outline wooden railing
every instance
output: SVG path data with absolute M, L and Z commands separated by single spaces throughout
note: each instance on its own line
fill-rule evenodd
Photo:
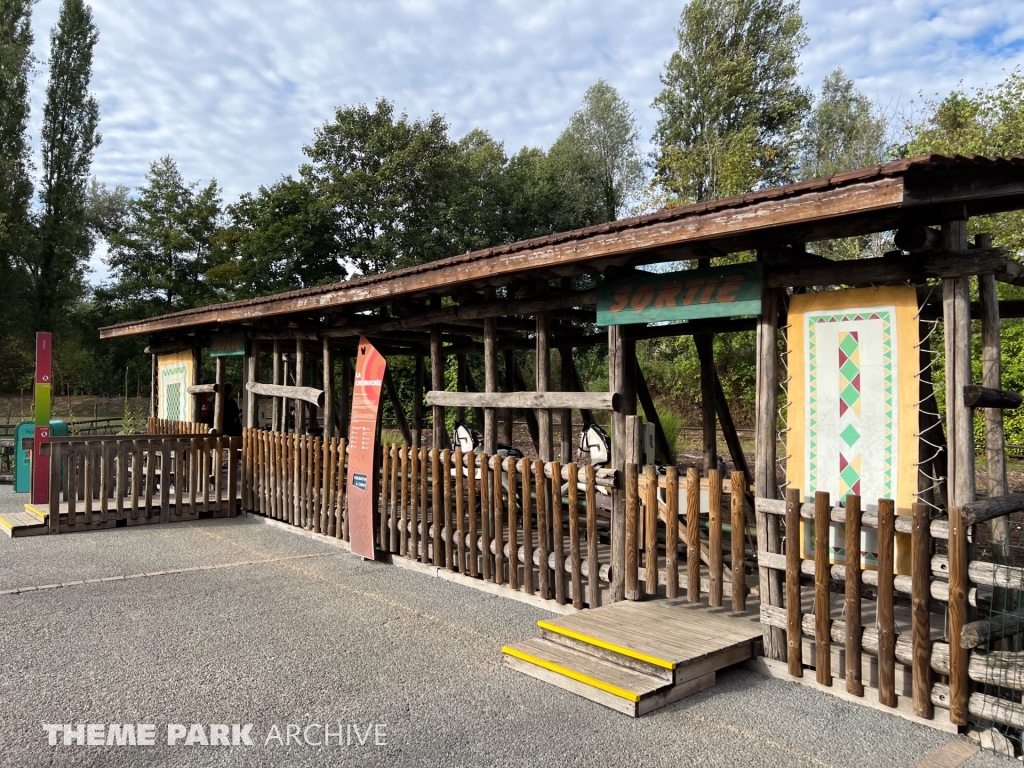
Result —
M 126 525 L 196 519 L 203 516 L 234 516 L 238 510 L 238 472 L 242 443 L 240 438 L 209 437 L 182 434 L 159 436 L 116 436 L 53 438 L 51 442 L 49 524 L 51 533 L 96 527 L 110 527 L 122 521 Z
M 625 478 L 626 518 L 625 522 L 626 554 L 625 590 L 627 599 L 641 600 L 640 580 L 644 582 L 643 595 L 657 595 L 662 584 L 666 597 L 673 598 L 684 592 L 690 602 L 699 602 L 705 597 L 711 607 L 722 607 L 724 598 L 729 598 L 732 609 L 744 612 L 749 591 L 746 582 L 746 482 L 743 472 L 733 472 L 727 481 L 718 470 L 712 470 L 702 479 L 697 469 L 691 467 L 683 478 L 674 467 L 668 467 L 662 476 L 654 465 L 643 467 L 628 463 Z M 698 487 L 699 493 L 688 492 Z
M 384 451 L 379 547 L 384 551 L 543 598 L 581 608 L 601 605 L 601 584 L 610 581 L 610 553 L 606 516 L 598 502 L 599 489 L 612 485 L 612 473 L 594 468 L 501 457 L 388 444 Z
M 608 469 L 389 444 L 382 447 L 378 550 L 579 608 L 598 606 L 612 578 L 611 490 L 616 474 Z M 654 467 L 646 467 L 642 476 L 634 465 L 627 469 L 624 573 L 627 598 L 659 594 L 675 597 L 682 589 L 695 603 L 705 596 L 713 607 L 728 599 L 735 610 L 745 610 L 747 595 L 745 556 L 747 537 L 743 475 L 736 472 L 729 481 L 716 472 L 701 480 L 693 470 L 683 479 L 670 469 L 667 476 L 659 476 Z M 243 503 L 246 509 L 316 532 L 348 541 L 344 440 L 246 430 L 244 434 Z M 700 486 L 700 493 L 687 497 L 688 488 Z

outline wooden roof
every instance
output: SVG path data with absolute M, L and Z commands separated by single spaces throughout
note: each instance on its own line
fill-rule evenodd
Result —
M 397 299 L 449 295 L 458 290 L 506 285 L 521 276 L 554 277 L 603 272 L 610 265 L 635 265 L 714 255 L 774 245 L 829 239 L 894 229 L 906 224 L 938 224 L 945 220 L 1024 208 L 1024 159 L 928 155 L 698 204 L 690 205 L 474 252 L 400 270 L 258 298 L 196 308 L 100 329 L 101 339 L 193 329 L 202 326 L 245 323 L 290 315 L 315 315 L 344 309 L 358 311 L 393 303 Z

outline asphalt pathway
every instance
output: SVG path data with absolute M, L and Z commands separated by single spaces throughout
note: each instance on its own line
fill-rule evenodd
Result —
M 330 545 L 242 518 L 0 541 L 0 766 L 336 766 L 591 766 L 910 766 L 950 742 L 948 735 L 787 683 L 739 670 L 721 672 L 714 688 L 635 721 L 501 666 L 501 645 L 535 635 L 535 620 L 551 615 L 534 607 L 399 568 L 365 562 Z M 155 746 L 65 746 L 60 731 L 51 747 L 43 724 L 155 724 Z M 166 744 L 170 724 L 202 725 L 205 740 L 213 738 L 212 724 L 247 726 L 252 746 L 203 746 L 198 732 L 191 733 L 193 744 Z M 311 742 L 323 741 L 323 724 L 331 723 L 332 744 L 286 743 L 289 724 Z M 963 764 L 974 767 L 1017 764 L 983 752 Z M 0 485 L 0 508 L 24 500 Z

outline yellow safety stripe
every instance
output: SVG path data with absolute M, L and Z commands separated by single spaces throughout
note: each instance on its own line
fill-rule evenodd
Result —
M 4 526 L 3 527 L 13 531 L 14 527 L 6 518 L 0 516 L 0 526 Z
M 607 650 L 670 670 L 676 669 L 676 663 L 646 654 L 629 648 L 604 641 L 557 625 L 544 620 L 538 620 L 538 627 Z
M 640 696 L 633 692 L 563 666 L 532 655 L 510 646 L 505 646 L 502 650 L 504 654 L 512 656 L 562 675 L 624 699 L 635 703 L 640 700 Z
M 27 503 L 23 505 L 26 511 L 40 518 L 44 523 L 48 517 L 48 512 L 44 512 L 38 508 L 31 504 Z

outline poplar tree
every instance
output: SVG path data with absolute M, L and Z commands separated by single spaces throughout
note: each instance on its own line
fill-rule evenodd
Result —
M 42 176 L 38 251 L 31 269 L 35 290 L 36 330 L 52 330 L 69 306 L 81 297 L 84 291 L 83 277 L 91 246 L 87 223 L 87 192 L 93 154 L 101 139 L 97 129 L 99 110 L 97 101 L 89 91 L 94 49 L 98 36 L 91 9 L 81 0 L 63 0 L 58 22 L 51 32 L 50 70 L 43 113 L 41 136 Z
M 656 181 L 678 203 L 708 200 L 793 180 L 801 122 L 810 105 L 809 93 L 797 83 L 798 55 L 808 40 L 797 2 L 781 0 L 692 0 L 683 11 L 677 32 L 679 47 L 671 57 L 661 78 L 664 88 L 653 103 L 661 114 L 653 140 L 661 148 L 656 155 Z
M 29 0 L 1 0 L 0 5 L 0 269 L 5 273 L 21 256 L 29 238 L 30 208 L 33 188 L 30 176 L 31 160 L 27 131 L 30 112 L 29 85 L 34 60 L 31 51 L 33 40 L 30 21 L 31 7 Z

